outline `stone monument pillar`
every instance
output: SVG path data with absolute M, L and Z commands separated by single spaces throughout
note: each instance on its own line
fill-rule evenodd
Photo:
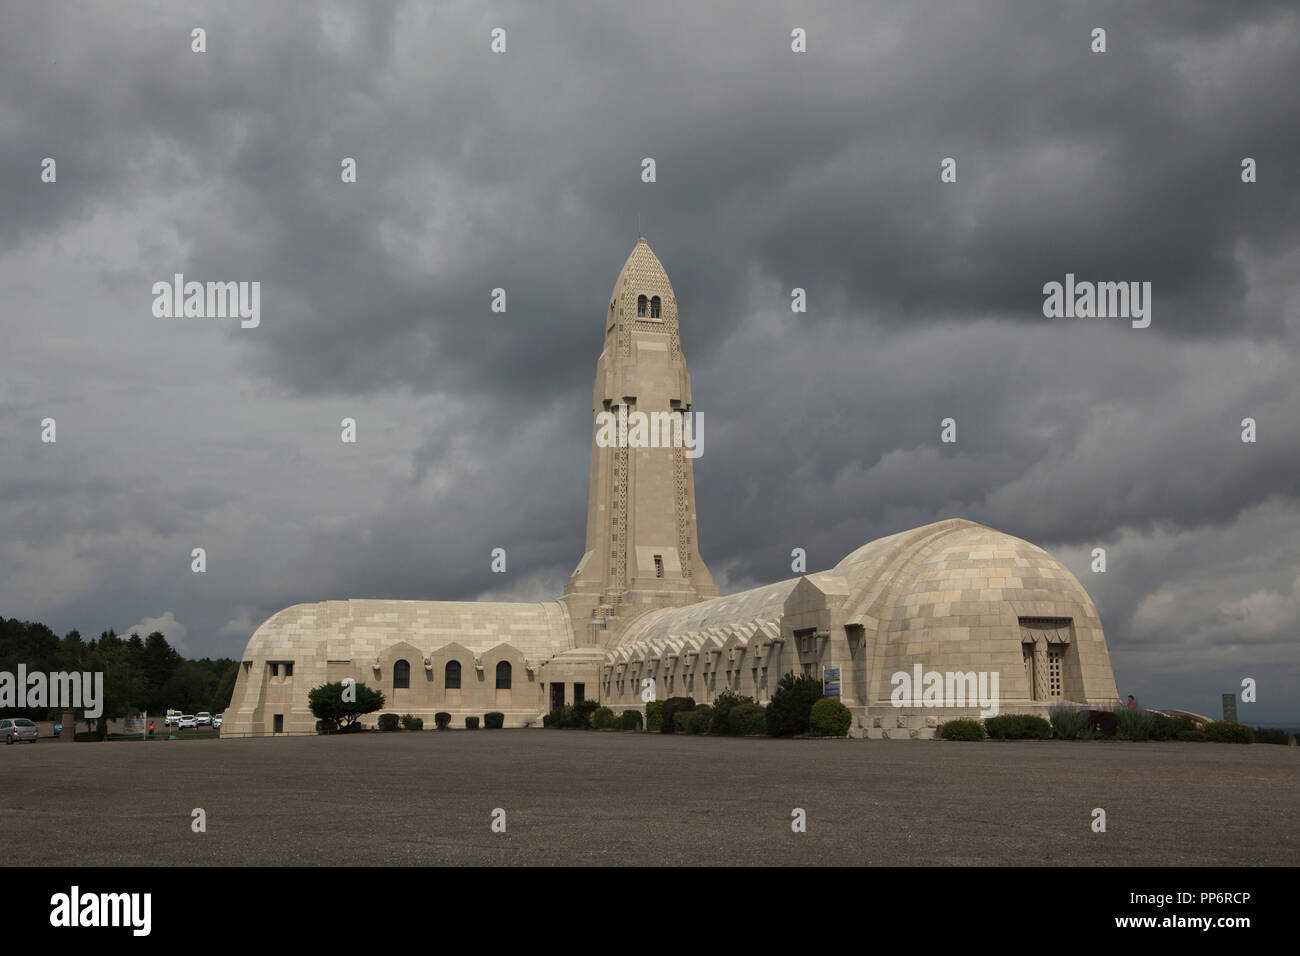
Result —
M 1222 709 L 1223 715 L 1222 719 L 1227 722 L 1237 722 L 1236 693 L 1222 694 Z

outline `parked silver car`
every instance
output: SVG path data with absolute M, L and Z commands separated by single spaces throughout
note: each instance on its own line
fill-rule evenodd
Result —
M 34 722 L 26 718 L 0 719 L 0 735 L 8 746 L 18 741 L 36 743 L 38 736 L 38 728 Z

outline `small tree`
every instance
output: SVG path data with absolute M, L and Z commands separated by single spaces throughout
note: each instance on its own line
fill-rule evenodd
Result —
M 359 683 L 352 685 L 348 696 L 356 699 L 344 700 L 345 685 L 342 681 L 323 685 L 308 691 L 308 701 L 311 712 L 319 720 L 325 721 L 335 729 L 346 728 L 355 723 L 361 716 L 381 709 L 386 704 L 383 693 Z

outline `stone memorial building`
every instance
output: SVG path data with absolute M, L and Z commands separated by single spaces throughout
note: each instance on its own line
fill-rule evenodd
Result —
M 980 713 L 978 702 L 913 698 L 898 707 L 898 675 L 958 675 L 957 687 L 979 675 L 995 675 L 1000 712 L 1043 713 L 1055 701 L 1110 705 L 1117 695 L 1102 626 L 1088 593 L 1065 566 L 1036 545 L 957 517 L 870 541 L 827 570 L 721 597 L 699 550 L 693 474 L 691 385 L 681 348 L 677 299 L 660 260 L 641 237 L 618 275 L 604 319 L 604 346 L 596 368 L 586 547 L 563 593 L 554 601 L 533 604 L 349 599 L 297 605 L 278 612 L 259 627 L 248 642 L 223 730 L 235 732 L 313 731 L 315 723 L 306 699 L 310 688 L 349 677 L 385 693 L 387 712 L 421 716 L 430 727 L 435 711 L 446 711 L 463 727 L 463 717 L 501 710 L 507 726 L 539 726 L 546 710 L 591 697 L 616 710 L 643 708 L 643 697 L 689 696 L 706 703 L 728 687 L 766 702 L 784 673 L 838 676 L 839 698 L 853 711 L 853 736 L 926 737 L 940 720 Z M 647 448 L 630 429 L 608 442 L 610 419 L 635 419 L 637 413 L 671 425 L 675 440 Z

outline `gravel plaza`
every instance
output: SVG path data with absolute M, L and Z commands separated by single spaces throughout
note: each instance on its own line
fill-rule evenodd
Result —
M 581 731 L 485 730 L 216 740 L 55 744 L 0 749 L 1 831 L 7 865 L 115 866 L 446 865 L 1069 865 L 1076 866 L 1293 865 L 1300 856 L 1300 755 L 1296 748 L 1270 745 L 1030 741 L 987 742 L 746 739 Z M 791 832 L 794 809 L 806 811 L 806 833 Z M 1106 833 L 1092 832 L 1093 809 L 1106 811 Z M 205 810 L 206 833 L 190 828 L 196 807 Z M 505 810 L 505 833 L 491 829 L 497 809 Z

